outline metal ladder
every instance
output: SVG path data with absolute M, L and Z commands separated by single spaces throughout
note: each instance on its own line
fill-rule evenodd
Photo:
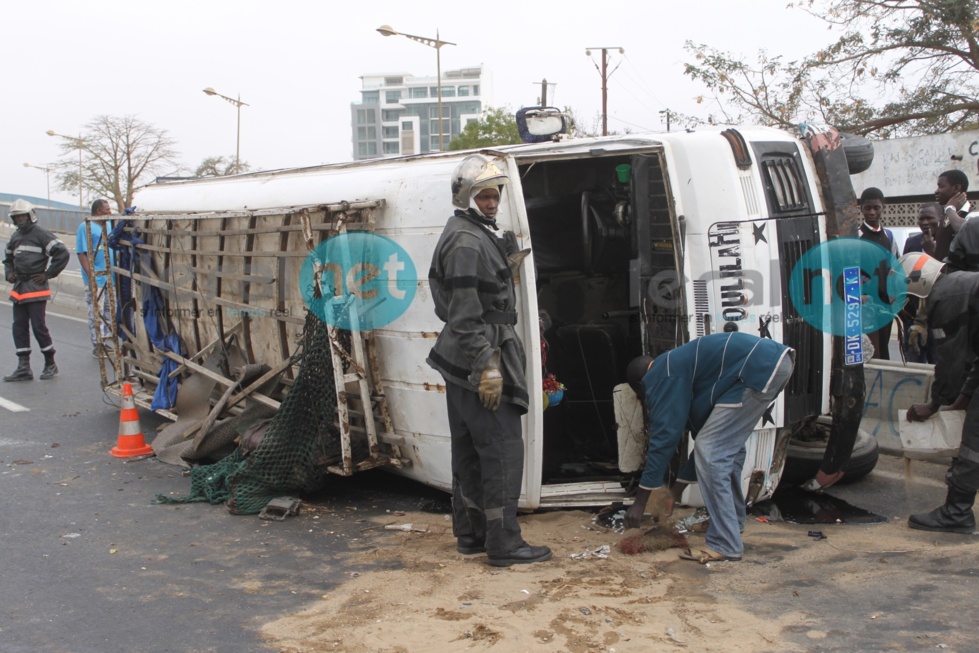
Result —
M 374 331 L 359 329 L 359 316 L 353 311 L 350 315 L 351 330 L 346 330 L 327 324 L 337 402 L 337 412 L 342 457 L 340 465 L 328 465 L 329 472 L 350 477 L 354 472 L 382 466 L 403 467 L 411 463 L 400 454 L 405 439 L 395 434 L 380 378 Z M 343 203 L 324 206 L 336 227 L 335 236 L 347 234 L 348 230 L 373 232 L 375 227 L 375 209 L 383 206 L 383 201 L 371 202 Z M 352 435 L 364 437 L 369 455 L 364 460 L 354 461 Z M 307 245 L 312 252 L 315 247 L 308 212 L 304 211 L 300 216 Z M 349 270 L 355 256 L 347 245 L 340 247 L 342 268 Z M 317 289 L 324 265 L 317 259 L 314 269 Z M 342 304 L 350 300 L 346 296 L 338 295 L 332 300 Z
M 88 290 L 92 299 L 92 312 L 97 341 L 96 348 L 100 363 L 101 388 L 109 386 L 108 369 L 113 371 L 113 383 L 124 377 L 122 370 L 122 354 L 119 335 L 119 326 L 116 319 L 117 311 L 116 293 L 113 281 L 113 257 L 108 244 L 109 236 L 109 221 L 113 219 L 121 219 L 121 216 L 111 216 L 101 220 L 90 217 L 85 218 L 84 234 L 91 272 L 88 276 Z M 93 251 L 92 226 L 93 221 L 101 223 L 102 231 L 98 246 L 102 251 L 106 263 L 105 270 L 94 270 L 95 260 L 99 251 Z M 104 320 L 100 307 L 104 297 L 108 304 L 110 313 L 109 328 L 110 333 L 107 337 L 102 335 Z M 100 288 L 98 278 L 104 278 L 105 282 Z

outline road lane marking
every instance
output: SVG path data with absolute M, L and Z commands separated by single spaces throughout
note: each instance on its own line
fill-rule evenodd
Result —
M 16 440 L 0 437 L 0 447 L 21 447 L 32 446 L 33 443 L 29 441 Z
M 4 398 L 0 396 L 0 407 L 4 408 L 12 412 L 27 412 L 31 409 Z

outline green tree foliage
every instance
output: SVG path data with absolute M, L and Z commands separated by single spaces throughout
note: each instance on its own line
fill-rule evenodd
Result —
M 139 181 L 146 182 L 165 170 L 173 170 L 180 167 L 174 162 L 177 154 L 173 149 L 175 142 L 164 129 L 157 128 L 132 116 L 119 117 L 100 115 L 88 123 L 79 137 L 62 136 L 61 153 L 57 178 L 61 191 L 78 191 L 80 175 L 82 189 L 90 195 L 108 198 L 115 203 L 119 212 L 132 205 L 133 195 Z M 81 172 L 79 168 L 79 150 L 81 150 Z
M 796 62 L 761 51 L 755 61 L 747 61 L 704 45 L 687 42 L 686 47 L 696 61 L 685 65 L 685 74 L 703 83 L 721 107 L 719 115 L 710 115 L 706 122 L 760 121 L 765 124 L 789 126 L 804 122 L 822 122 L 856 134 L 874 133 L 882 137 L 940 133 L 979 126 L 979 4 L 974 0 L 803 0 L 795 6 L 826 22 L 840 36 L 832 44 Z
M 450 151 L 481 148 L 501 145 L 521 143 L 515 120 L 515 114 L 507 107 L 487 108 L 479 119 L 471 122 L 466 125 L 460 134 L 449 143 L 448 147 Z
M 226 157 L 222 156 L 206 157 L 197 168 L 195 172 L 195 176 L 200 177 L 206 177 L 225 176 L 249 171 L 251 167 L 246 161 L 239 161 L 236 166 L 234 155 Z

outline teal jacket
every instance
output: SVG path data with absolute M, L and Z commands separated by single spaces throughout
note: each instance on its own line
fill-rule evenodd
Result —
M 789 348 L 775 341 L 737 332 L 704 336 L 657 357 L 643 378 L 646 406 L 649 412 L 650 434 L 646 463 L 640 483 L 641 487 L 648 489 L 662 486 L 667 468 L 685 430 L 690 430 L 695 437 L 707 420 L 715 406 L 739 407 L 745 387 L 760 391 L 767 390 L 776 370 Z

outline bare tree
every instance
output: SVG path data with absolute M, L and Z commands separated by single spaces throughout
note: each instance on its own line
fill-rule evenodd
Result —
M 201 177 L 225 176 L 249 171 L 251 167 L 246 161 L 239 161 L 236 166 L 234 154 L 227 157 L 223 156 L 214 156 L 205 158 L 197 168 L 194 176 Z
M 720 115 L 710 115 L 708 122 L 734 122 L 748 118 L 768 124 L 788 126 L 804 122 L 822 122 L 859 134 L 875 133 L 884 137 L 945 132 L 979 126 L 979 4 L 974 0 L 804 0 L 796 5 L 842 33 L 834 43 L 799 61 L 788 61 L 761 51 L 755 61 L 747 61 L 704 45 L 687 42 L 686 48 L 696 60 L 685 65 L 685 74 L 704 83 L 717 101 Z
M 160 172 L 180 167 L 175 161 L 177 154 L 173 149 L 175 142 L 164 129 L 157 128 L 132 116 L 115 116 L 99 115 L 87 124 L 79 138 L 65 138 L 61 144 L 62 156 L 56 178 L 62 191 L 76 191 L 80 186 L 91 194 L 108 198 L 114 202 L 120 213 L 132 204 L 132 198 L 139 181 L 152 179 Z M 82 155 L 81 171 L 77 161 L 79 148 Z

